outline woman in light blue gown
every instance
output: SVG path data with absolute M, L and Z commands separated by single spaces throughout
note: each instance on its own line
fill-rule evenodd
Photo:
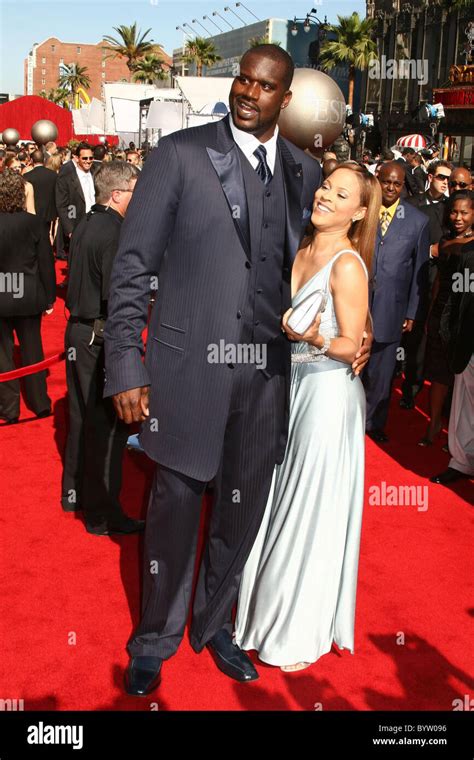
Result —
M 234 642 L 243 650 L 257 650 L 261 660 L 287 671 L 303 669 L 331 650 L 332 643 L 354 652 L 354 622 L 364 482 L 365 395 L 360 378 L 352 373 L 351 365 L 361 344 L 368 313 L 368 280 L 382 194 L 377 180 L 358 164 L 348 163 L 339 165 L 316 192 L 311 220 L 314 231 L 297 253 L 292 272 L 292 307 L 283 318 L 283 328 L 292 342 L 289 433 L 284 463 L 276 466 L 264 518 L 241 579 Z M 326 291 L 326 307 L 302 336 L 295 333 L 286 324 L 292 310 L 316 289 Z

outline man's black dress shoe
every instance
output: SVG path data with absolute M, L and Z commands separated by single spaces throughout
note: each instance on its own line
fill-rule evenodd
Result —
M 471 477 L 453 468 L 449 467 L 441 473 L 430 478 L 430 482 L 441 484 L 449 484 L 458 480 L 463 479 Z
M 161 678 L 160 672 L 163 660 L 161 658 L 153 656 L 137 656 L 131 658 L 129 665 L 126 671 L 124 680 L 126 693 L 135 696 L 145 696 L 152 692 L 159 685 Z
M 244 682 L 257 680 L 259 676 L 249 657 L 235 644 L 233 643 L 231 634 L 227 630 L 222 629 L 211 639 L 207 642 L 208 648 L 218 668 L 226 675 L 231 678 L 240 682 Z
M 106 521 L 99 523 L 91 523 L 86 520 L 86 528 L 87 532 L 96 535 L 125 534 L 129 534 L 143 531 L 145 527 L 145 520 L 137 520 L 126 516 L 122 519 L 117 521 Z
M 378 443 L 385 443 L 389 441 L 388 437 L 383 430 L 378 429 L 374 429 L 374 430 L 367 431 L 367 435 L 374 441 Z
M 51 409 L 47 409 L 42 411 L 35 416 L 39 419 L 41 419 L 46 418 L 52 415 L 52 411 Z

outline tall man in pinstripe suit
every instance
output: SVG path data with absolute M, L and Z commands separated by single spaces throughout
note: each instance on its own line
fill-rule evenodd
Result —
M 290 102 L 293 65 L 290 55 L 275 45 L 262 45 L 244 53 L 230 96 L 231 114 L 219 122 L 179 131 L 161 139 L 144 166 L 125 220 L 112 275 L 106 335 L 106 395 L 113 396 L 118 415 L 127 422 L 144 421 L 141 442 L 148 456 L 158 463 L 148 509 L 145 543 L 142 618 L 127 645 L 132 659 L 126 675 L 126 688 L 129 694 L 145 695 L 158 685 L 162 661 L 174 655 L 183 636 L 191 595 L 202 498 L 207 482 L 214 482 L 214 504 L 194 601 L 191 643 L 197 653 L 207 645 L 220 670 L 240 682 L 259 678 L 250 660 L 232 641 L 232 609 L 237 597 L 240 577 L 263 516 L 275 463 L 282 461 L 286 444 L 289 346 L 281 331 L 281 316 L 290 304 L 291 265 L 310 215 L 314 193 L 320 182 L 319 164 L 278 134 L 278 114 Z M 159 294 L 149 327 L 145 365 L 141 335 L 146 322 L 151 277 L 159 275 Z M 257 347 L 260 363 L 239 361 L 239 349 Z

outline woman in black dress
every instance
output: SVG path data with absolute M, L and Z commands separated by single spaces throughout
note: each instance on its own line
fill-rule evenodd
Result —
M 39 217 L 26 211 L 25 182 L 20 174 L 7 169 L 0 176 L 0 374 L 14 369 L 13 353 L 15 332 L 18 339 L 23 365 L 35 364 L 44 358 L 41 337 L 41 323 L 42 313 L 51 307 L 55 299 L 55 277 L 54 262 L 48 238 L 47 228 Z M 51 413 L 51 402 L 47 394 L 46 381 L 46 371 L 24 377 L 24 387 L 28 404 L 38 417 L 44 417 Z M 10 424 L 18 421 L 20 410 L 20 392 L 18 379 L 0 383 L 0 418 Z
M 424 436 L 419 442 L 419 446 L 430 446 L 441 429 L 443 405 L 449 390 L 454 381 L 454 375 L 448 364 L 447 352 L 440 335 L 440 326 L 442 314 L 455 285 L 455 278 L 458 268 L 460 255 L 474 246 L 474 191 L 462 190 L 452 194 L 446 204 L 446 220 L 452 233 L 442 239 L 439 246 L 438 271 L 433 290 L 432 299 L 427 324 L 427 341 L 425 361 L 425 378 L 431 382 L 430 395 L 430 420 Z

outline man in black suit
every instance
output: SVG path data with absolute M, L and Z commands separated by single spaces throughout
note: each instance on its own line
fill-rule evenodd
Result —
M 36 149 L 31 155 L 34 168 L 28 174 L 28 181 L 34 186 L 35 208 L 36 215 L 44 221 L 48 229 L 48 236 L 51 231 L 51 226 L 57 217 L 55 198 L 55 193 L 57 178 L 57 173 L 44 167 L 44 160 L 43 153 L 40 149 Z
M 230 93 L 231 114 L 218 122 L 179 131 L 161 139 L 144 166 L 123 226 L 119 250 L 114 263 L 105 336 L 106 356 L 106 396 L 113 396 L 118 415 L 127 422 L 144 421 L 140 441 L 147 454 L 158 463 L 148 509 L 145 543 L 142 619 L 127 645 L 132 659 L 125 678 L 128 694 L 145 695 L 158 685 L 162 661 L 174 655 L 184 634 L 192 587 L 202 497 L 209 481 L 213 481 L 214 505 L 194 600 L 191 644 L 198 653 L 207 645 L 219 669 L 237 681 L 252 681 L 259 677 L 249 658 L 232 641 L 232 610 L 237 598 L 241 573 L 258 531 L 265 508 L 275 463 L 283 460 L 287 431 L 290 346 L 281 330 L 281 317 L 290 304 L 291 265 L 311 214 L 313 197 L 321 178 L 319 163 L 279 135 L 276 121 L 291 100 L 292 58 L 277 45 L 259 45 L 244 54 Z M 147 341 L 146 365 L 142 364 L 142 331 L 146 322 L 151 280 L 159 275 L 159 296 L 152 312 Z
M 419 193 L 408 200 L 411 205 L 424 211 L 429 206 L 436 206 L 443 203 L 447 196 L 449 179 L 454 166 L 448 161 L 432 161 L 428 166 L 428 179 L 429 185 L 427 190 L 423 193 Z
M 419 193 L 423 193 L 425 189 L 425 183 L 420 181 L 419 175 L 415 176 L 414 173 L 416 152 L 413 148 L 407 147 L 402 149 L 402 156 L 396 160 L 405 169 L 405 186 L 402 192 L 402 196 L 415 196 Z
M 429 188 L 423 193 L 407 198 L 407 202 L 427 215 L 429 220 L 430 248 L 429 273 L 429 284 L 430 292 L 436 278 L 438 249 L 438 244 L 446 230 L 444 226 L 444 217 L 446 194 L 451 173 L 453 169 L 451 162 L 441 160 L 437 160 L 430 163 L 428 169 Z M 405 353 L 404 372 L 405 376 L 402 385 L 402 397 L 399 403 L 401 408 L 410 409 L 414 407 L 414 399 L 423 387 L 424 381 L 423 376 L 426 341 L 426 335 L 423 321 L 418 321 L 411 332 L 405 334 L 402 343 Z
M 104 358 L 102 328 L 107 316 L 107 306 L 111 268 L 117 249 L 122 221 L 131 198 L 138 173 L 121 162 L 112 162 L 103 166 L 96 176 L 97 202 L 77 226 L 71 241 L 69 268 L 70 272 L 66 304 L 70 314 L 65 337 L 69 419 L 62 484 L 62 507 L 66 512 L 84 509 L 87 532 L 96 535 L 108 535 L 112 533 L 130 533 L 143 529 L 145 523 L 129 518 L 123 513 L 120 502 L 122 456 L 128 436 L 127 426 L 117 418 L 111 400 L 103 398 Z
M 429 223 L 425 215 L 400 198 L 404 183 L 404 170 L 398 161 L 383 163 L 378 177 L 382 190 L 382 201 L 372 273 L 372 285 L 369 303 L 374 327 L 374 341 L 371 358 L 363 377 L 367 400 L 367 415 L 366 424 L 368 435 L 377 442 L 383 443 L 389 441 L 384 429 L 387 421 L 393 377 L 402 334 L 411 332 L 417 320 L 423 320 L 427 309 L 429 244 Z
M 418 191 L 416 195 L 423 194 L 425 191 L 427 178 L 427 174 L 426 170 L 424 166 L 423 160 L 419 153 L 415 153 L 413 160 L 413 176 L 417 184 Z
M 95 203 L 95 195 L 93 179 L 91 172 L 91 167 L 93 160 L 92 148 L 87 143 L 80 143 L 76 150 L 77 161 L 70 169 L 60 173 L 57 179 L 55 195 L 56 199 L 56 206 L 65 241 L 69 239 L 79 222 Z
M 474 244 L 467 243 L 468 250 L 461 254 L 458 271 L 464 286 L 460 288 L 454 288 L 450 298 L 450 311 L 449 315 L 450 333 L 448 352 L 450 365 L 455 374 L 455 378 L 449 425 L 449 449 L 451 456 L 448 469 L 430 478 L 431 482 L 447 485 L 464 478 L 474 478 L 474 328 Z M 471 193 L 471 204 L 474 204 L 474 194 Z
M 93 159 L 91 170 L 93 177 L 102 165 L 107 151 L 104 145 L 101 144 L 94 147 L 93 155 Z

